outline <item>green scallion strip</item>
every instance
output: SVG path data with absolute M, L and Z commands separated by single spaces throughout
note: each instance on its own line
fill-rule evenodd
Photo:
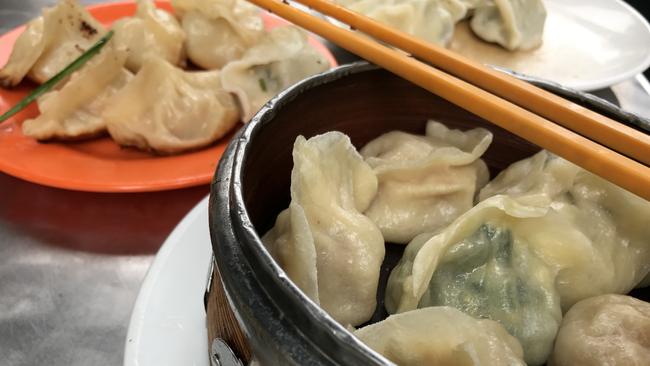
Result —
M 28 106 L 32 102 L 40 96 L 48 91 L 65 78 L 78 69 L 99 52 L 112 37 L 114 32 L 111 30 L 95 43 L 95 44 L 57 74 L 35 89 L 27 96 L 6 112 L 0 116 L 0 124 L 6 120 Z

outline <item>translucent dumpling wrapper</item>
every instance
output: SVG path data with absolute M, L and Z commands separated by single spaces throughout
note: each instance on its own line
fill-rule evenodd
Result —
M 110 106 L 105 111 L 103 115 L 112 138 L 120 145 L 131 146 L 164 154 L 170 154 L 203 147 L 212 143 L 226 134 L 238 122 L 239 116 L 237 107 L 233 97 L 221 87 L 219 71 L 203 71 L 191 72 L 180 69 L 161 59 L 148 57 L 140 70 L 130 82 L 107 102 Z
M 485 319 L 479 320 L 450 307 L 428 307 L 391 316 L 380 322 L 359 329 L 353 333 L 367 345 L 396 364 L 402 366 L 459 366 L 525 366 L 521 345 L 499 323 Z
M 124 65 L 127 55 L 125 50 L 115 48 L 112 40 L 102 50 L 80 69 L 72 74 L 68 81 L 59 89 L 47 93 L 38 99 L 38 106 L 41 113 L 38 117 L 24 121 L 22 125 L 22 130 L 25 135 L 41 140 L 57 139 L 62 140 L 76 140 L 96 136 L 106 132 L 106 124 L 101 114 L 107 107 L 107 101 L 125 85 L 132 77 L 131 73 L 124 69 Z
M 583 300 L 574 305 L 565 316 L 556 341 L 551 364 L 555 366 L 571 366 L 575 365 L 592 366 L 606 365 L 611 366 L 640 366 L 647 365 L 650 360 L 650 304 L 629 296 L 609 294 Z
M 182 66 L 186 63 L 184 49 L 185 33 L 176 19 L 170 14 L 164 10 L 157 8 L 152 0 L 138 0 L 136 14 L 132 17 L 126 17 L 115 22 L 112 27 L 115 32 L 115 41 L 119 46 L 128 50 L 129 54 L 126 65 L 129 70 L 136 72 L 140 69 L 146 57 L 157 57 L 165 60 L 172 64 Z
M 288 275 L 305 294 L 343 325 L 359 325 L 369 320 L 376 309 L 376 297 L 381 265 L 385 254 L 384 243 L 381 233 L 374 223 L 362 213 L 369 205 L 377 190 L 377 180 L 371 168 L 363 160 L 351 143 L 348 137 L 338 132 L 329 132 L 306 140 L 300 135 L 296 140 L 293 151 L 294 166 L 291 177 L 291 202 L 289 208 L 280 213 L 274 227 L 261 238 L 271 254 Z
M 468 131 L 450 130 L 442 124 L 434 121 L 429 121 L 424 136 L 395 131 L 387 133 L 370 142 L 360 152 L 378 176 L 379 190 L 369 209 L 364 213 L 379 226 L 386 241 L 397 243 L 407 243 L 419 234 L 426 232 L 434 232 L 446 226 L 473 206 L 478 190 L 488 182 L 489 174 L 487 167 L 480 157 L 488 148 L 492 140 L 492 134 L 484 129 L 476 129 Z
M 418 235 L 407 247 L 404 256 L 392 272 L 388 281 L 386 304 L 389 312 L 402 312 L 421 307 L 440 305 L 454 306 L 471 315 L 497 320 L 522 343 L 527 363 L 533 365 L 543 364 L 549 356 L 561 317 L 561 310 L 567 311 L 578 300 L 606 293 L 627 293 L 647 275 L 650 266 L 647 219 L 650 215 L 649 203 L 599 178 L 562 159 L 551 156 L 543 151 L 533 157 L 513 164 L 481 191 L 482 201 L 439 233 Z
M 246 51 L 240 60 L 229 63 L 222 71 L 222 81 L 224 88 L 236 95 L 242 109 L 242 117 L 244 122 L 248 122 L 257 111 L 269 100 L 283 90 L 295 83 L 305 78 L 324 71 L 330 68 L 328 60 L 309 44 L 306 33 L 295 26 L 285 26 L 273 29 L 268 33 L 254 46 Z
M 492 319 L 502 324 L 508 332 L 519 340 L 524 350 L 526 364 L 542 365 L 549 356 L 562 316 L 559 296 L 554 287 L 554 273 L 533 252 L 526 241 L 521 239 L 513 230 L 511 221 L 544 216 L 545 209 L 521 205 L 508 197 L 500 196 L 480 203 L 438 234 L 422 234 L 409 243 L 402 258 L 389 277 L 386 295 L 386 308 L 390 313 L 407 311 L 430 306 L 452 306 L 474 317 Z
M 650 206 L 649 202 L 565 160 L 543 151 L 530 158 L 523 160 L 512 165 L 481 190 L 478 199 L 483 200 L 496 195 L 508 195 L 527 205 L 550 208 L 550 214 L 537 223 L 522 227 L 533 238 L 541 243 L 535 250 L 548 263 L 560 270 L 555 284 L 561 295 L 563 308 L 566 312 L 574 303 L 586 298 L 607 293 L 627 293 L 636 286 L 642 284 L 650 273 Z M 553 222 L 546 222 L 555 216 L 569 224 L 571 229 L 564 232 L 554 227 Z
M 467 6 L 460 0 L 362 0 L 358 1 L 350 0 L 340 0 L 339 3 L 353 11 L 363 14 L 379 22 L 396 28 L 400 30 L 435 44 L 446 45 L 452 38 L 456 22 L 464 18 L 467 13 Z
M 187 36 L 186 47 L 188 57 L 194 64 L 207 69 L 220 69 L 228 63 L 241 58 L 245 51 L 256 43 L 264 35 L 264 25 L 258 8 L 243 0 L 173 0 L 172 4 L 180 17 L 183 28 Z
M 14 86 L 21 82 L 26 75 L 35 82 L 40 83 L 45 82 L 67 66 L 98 41 L 105 32 L 104 27 L 97 21 L 81 6 L 74 0 L 62 0 L 52 8 L 44 8 L 43 15 L 28 23 L 26 29 L 17 39 L 7 63 L 0 71 L 0 85 L 5 87 Z
M 542 0 L 493 0 L 477 6 L 470 22 L 470 27 L 477 36 L 489 42 L 497 43 L 509 50 L 529 50 L 537 47 L 542 44 L 546 12 Z

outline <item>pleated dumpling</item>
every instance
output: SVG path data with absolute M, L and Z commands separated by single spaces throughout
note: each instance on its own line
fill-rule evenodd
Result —
M 104 27 L 97 21 L 81 6 L 74 0 L 60 0 L 58 4 L 51 8 L 44 8 L 43 15 L 28 23 L 26 29 L 18 38 L 7 63 L 0 71 L 0 85 L 5 87 L 14 86 L 21 82 L 26 75 L 35 82 L 40 83 L 45 82 L 67 66 L 100 39 L 105 32 Z
M 484 129 L 476 129 L 468 131 L 450 130 L 442 124 L 434 121 L 429 121 L 424 136 L 410 134 L 398 131 L 389 132 L 368 143 L 360 152 L 377 174 L 379 185 L 379 192 L 365 214 L 379 226 L 386 241 L 406 244 L 419 234 L 426 232 L 433 232 L 444 227 L 473 206 L 478 190 L 488 182 L 489 174 L 486 164 L 479 158 L 487 150 L 492 140 L 492 134 Z
M 525 366 L 522 357 L 523 352 L 520 344 L 498 323 L 487 319 L 476 319 L 450 307 L 428 307 L 391 316 L 380 322 L 356 330 L 353 334 L 367 345 L 396 364 L 402 366 L 458 366 Z
M 650 304 L 629 296 L 609 294 L 583 300 L 574 305 L 565 316 L 556 341 L 552 359 L 552 366 L 571 366 L 575 365 L 594 366 L 602 365 L 615 366 L 645 366 L 650 362 Z
M 295 83 L 307 77 L 327 70 L 330 66 L 328 60 L 309 44 L 306 33 L 295 26 L 284 26 L 273 29 L 268 33 L 253 47 L 247 50 L 240 60 L 229 63 L 222 71 L 222 83 L 225 89 L 236 95 L 242 109 L 242 120 L 247 123 L 259 109 L 269 100 L 283 90 Z
M 543 365 L 550 354 L 562 315 L 559 295 L 555 287 L 555 271 L 544 262 L 516 230 L 515 222 L 543 216 L 547 210 L 541 208 L 525 206 L 506 196 L 497 196 L 480 203 L 437 234 L 422 234 L 409 243 L 401 260 L 390 274 L 386 295 L 386 306 L 389 313 L 401 312 L 432 306 L 451 306 L 477 318 L 485 318 L 497 321 L 512 335 L 517 338 L 523 347 L 526 363 L 530 365 Z
M 467 8 L 461 0 L 362 0 L 358 1 L 352 0 L 341 0 L 340 3 L 353 11 L 358 12 L 380 22 L 435 44 L 445 45 L 451 40 L 456 22 L 464 18 L 467 13 Z
M 264 35 L 264 25 L 258 8 L 243 0 L 172 0 L 172 5 L 180 17 L 182 25 L 187 37 L 186 44 L 187 55 L 194 64 L 207 69 L 220 69 L 229 62 L 239 59 L 247 49 L 254 45 Z
M 138 0 L 136 14 L 132 17 L 123 18 L 115 22 L 112 27 L 115 32 L 115 41 L 117 45 L 128 50 L 129 55 L 125 64 L 129 70 L 136 72 L 140 69 L 146 57 L 157 57 L 165 60 L 172 64 L 181 66 L 185 64 L 185 55 L 183 45 L 185 38 L 185 34 L 177 20 L 169 13 L 161 9 L 157 9 L 152 0 Z
M 369 204 L 377 190 L 377 180 L 372 170 L 363 160 L 351 143 L 348 137 L 338 132 L 329 132 L 309 139 L 299 136 L 294 144 L 293 155 L 294 165 L 291 177 L 291 202 L 289 208 L 280 213 L 274 227 L 261 238 L 272 256 L 302 291 L 342 325 L 359 325 L 369 320 L 376 309 L 376 297 L 381 265 L 385 254 L 384 243 L 381 233 L 372 221 L 362 214 Z
M 568 310 L 575 302 L 593 296 L 609 293 L 628 293 L 650 272 L 650 228 L 647 224 L 650 216 L 650 203 L 566 161 L 542 151 L 531 158 L 515 163 L 484 188 L 479 196 L 484 199 L 439 233 L 419 235 L 408 245 L 400 262 L 391 273 L 387 286 L 386 304 L 389 312 L 402 312 L 421 307 L 443 305 L 455 307 L 473 316 L 489 318 L 500 322 L 523 345 L 526 362 L 531 365 L 542 365 L 550 354 L 563 310 Z
M 108 106 L 107 101 L 127 83 L 132 77 L 131 73 L 123 68 L 127 55 L 125 50 L 117 49 L 111 40 L 101 51 L 79 70 L 73 73 L 69 79 L 60 89 L 49 92 L 38 99 L 38 106 L 41 113 L 38 117 L 24 121 L 21 129 L 25 135 L 41 140 L 57 139 L 64 140 L 75 140 L 100 135 L 106 131 L 106 124 L 102 117 L 102 113 Z
M 514 163 L 480 191 L 479 199 L 484 200 L 496 195 L 508 195 L 527 205 L 551 208 L 543 220 L 521 224 L 522 230 L 540 244 L 534 249 L 548 261 L 562 270 L 558 275 L 556 283 L 561 296 L 563 309 L 567 310 L 576 302 L 589 297 L 607 293 L 626 293 L 642 282 L 650 273 L 650 206 L 649 202 L 565 160 L 543 151 L 530 158 Z M 568 226 L 563 233 L 553 221 L 547 224 L 545 220 L 556 216 Z
M 481 38 L 489 42 L 497 43 L 509 50 L 528 50 L 538 47 L 542 42 L 546 13 L 542 0 L 494 0 L 480 5 L 475 8 L 470 24 L 471 29 Z
M 136 76 L 121 90 L 107 102 L 110 106 L 103 114 L 111 137 L 120 145 L 131 146 L 166 154 L 199 148 L 210 144 L 226 134 L 239 120 L 238 110 L 233 97 L 221 87 L 219 71 L 190 72 L 178 68 L 161 59 L 155 58 L 147 58 Z

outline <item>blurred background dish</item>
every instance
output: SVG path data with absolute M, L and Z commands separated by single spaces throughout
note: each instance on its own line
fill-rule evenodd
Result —
M 41 143 L 23 134 L 20 127 L 23 120 L 34 117 L 39 113 L 36 104 L 32 105 L 0 125 L 0 171 L 28 181 L 59 188 L 96 192 L 137 192 L 173 189 L 206 184 L 210 181 L 219 159 L 232 133 L 206 148 L 180 155 L 156 156 L 133 149 L 122 148 L 106 137 L 84 141 L 65 143 Z M 102 24 L 109 25 L 116 20 L 133 14 L 136 9 L 136 2 L 114 2 L 89 7 L 89 12 Z M 0 109 L 7 110 L 32 90 L 36 84 L 25 82 L 12 89 L 0 89 Z M 15 40 L 25 27 L 19 27 L 0 37 L 0 64 L 4 64 L 9 56 Z M 336 61 L 326 47 L 311 35 L 308 42 L 335 67 Z M 265 28 L 271 29 L 288 23 L 274 15 L 263 13 Z M 167 10 L 171 9 L 169 2 L 157 2 L 158 6 Z
M 448 48 L 478 62 L 505 68 L 525 74 L 559 83 L 567 87 L 585 91 L 590 91 L 611 86 L 642 72 L 650 66 L 650 26 L 645 18 L 633 8 L 621 0 L 543 0 L 547 13 L 542 45 L 538 48 L 527 51 L 510 51 L 496 44 L 486 42 L 475 35 L 466 20 L 457 24 Z M 333 24 L 342 25 L 338 21 L 328 18 Z
M 636 10 L 620 0 L 544 0 L 548 13 L 542 46 L 536 50 L 511 52 L 492 44 L 482 41 L 472 34 L 466 22 L 458 25 L 450 46 L 451 49 L 475 60 L 488 64 L 503 67 L 529 75 L 553 81 L 578 90 L 594 90 L 613 85 L 644 71 L 650 64 L 650 25 Z

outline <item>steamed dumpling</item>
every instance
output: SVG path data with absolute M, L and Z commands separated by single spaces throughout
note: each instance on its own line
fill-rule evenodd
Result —
M 283 90 L 295 83 L 307 77 L 327 70 L 330 66 L 328 60 L 310 45 L 305 32 L 294 26 L 277 27 L 268 33 L 253 47 L 247 50 L 240 60 L 229 63 L 222 71 L 222 83 L 225 89 L 236 95 L 242 109 L 242 120 L 247 123 L 259 109 L 269 100 Z
M 379 192 L 365 214 L 379 226 L 386 241 L 397 243 L 407 243 L 420 233 L 433 232 L 444 227 L 473 206 L 475 196 L 479 189 L 487 183 L 489 176 L 488 169 L 480 157 L 487 149 L 492 139 L 491 133 L 484 129 L 476 129 L 464 132 L 459 130 L 450 130 L 442 124 L 429 120 L 424 137 L 397 131 L 387 133 L 370 142 L 360 152 L 378 176 Z
M 180 16 L 182 26 L 187 36 L 186 46 L 189 59 L 195 64 L 206 69 L 220 69 L 228 63 L 241 58 L 245 51 L 256 43 L 264 35 L 264 25 L 258 8 L 243 0 L 172 0 L 173 7 Z
M 221 87 L 219 71 L 188 72 L 178 68 L 161 59 L 155 58 L 147 58 L 136 76 L 119 92 L 107 102 L 110 106 L 103 114 L 111 137 L 120 145 L 133 146 L 146 150 L 151 150 L 161 153 L 174 153 L 202 147 L 210 144 L 226 134 L 238 122 L 239 114 L 233 97 Z
M 549 213 L 542 219 L 525 227 L 531 237 L 540 242 L 537 252 L 549 263 L 560 270 L 556 283 L 561 296 L 563 309 L 567 310 L 576 302 L 589 297 L 607 293 L 627 293 L 641 282 L 650 272 L 650 206 L 649 202 L 565 160 L 543 151 L 534 156 L 511 165 L 480 192 L 479 199 L 483 200 L 496 195 L 508 195 L 527 205 L 549 208 Z M 555 216 L 568 227 L 564 229 L 550 220 Z
M 363 14 L 379 22 L 396 28 L 400 30 L 435 44 L 445 45 L 451 40 L 456 22 L 464 18 L 467 12 L 467 8 L 461 0 L 362 0 L 358 1 L 350 0 L 342 0 L 338 2 L 353 11 Z
M 101 51 L 79 70 L 73 73 L 70 78 L 60 90 L 55 90 L 47 93 L 38 99 L 38 106 L 41 113 L 38 117 L 24 121 L 22 128 L 24 134 L 39 140 L 58 139 L 79 139 L 98 135 L 106 132 L 106 124 L 101 116 L 107 105 L 107 100 L 125 85 L 132 77 L 131 73 L 123 68 L 127 55 L 126 50 L 116 49 L 112 40 Z
M 291 202 L 288 209 L 280 213 L 274 227 L 262 239 L 271 254 L 288 275 L 305 294 L 343 325 L 359 325 L 369 320 L 375 311 L 377 290 L 381 265 L 385 254 L 384 243 L 381 233 L 372 221 L 362 214 L 369 205 L 377 190 L 377 180 L 371 168 L 363 160 L 351 143 L 348 137 L 338 132 L 330 132 L 307 139 L 301 136 L 296 139 L 293 151 L 294 166 L 291 177 Z
M 556 341 L 552 361 L 553 366 L 571 366 L 575 365 L 588 366 L 645 366 L 650 362 L 650 304 L 629 296 L 617 295 L 604 295 L 580 301 L 574 305 L 565 316 Z
M 51 8 L 44 8 L 43 15 L 28 23 L 26 30 L 18 38 L 7 63 L 0 71 L 0 85 L 7 87 L 17 85 L 26 75 L 35 82 L 40 83 L 45 82 L 67 66 L 100 39 L 105 32 L 104 27 L 98 22 L 82 7 L 74 0 L 61 0 L 58 4 Z
M 402 258 L 390 274 L 386 295 L 386 308 L 390 313 L 407 311 L 432 306 L 452 306 L 474 317 L 492 319 L 502 324 L 508 332 L 519 340 L 524 350 L 525 360 L 528 365 L 542 365 L 550 354 L 562 316 L 559 296 L 554 286 L 555 274 L 536 254 L 524 236 L 519 234 L 515 225 L 516 221 L 543 216 L 545 209 L 522 205 L 505 196 L 497 196 L 480 203 L 438 234 L 422 234 L 409 243 Z
M 140 69 L 146 57 L 157 57 L 162 58 L 174 65 L 184 65 L 185 61 L 183 46 L 185 35 L 180 25 L 172 15 L 161 9 L 157 9 L 152 0 L 138 0 L 136 13 L 133 17 L 129 17 L 116 21 L 111 28 L 115 31 L 115 41 L 117 45 L 128 50 L 129 54 L 126 65 L 129 70 L 136 72 Z
M 494 0 L 480 5 L 475 9 L 470 24 L 472 30 L 481 38 L 489 42 L 497 43 L 509 50 L 528 50 L 538 47 L 542 42 L 546 12 L 542 0 Z
M 353 333 L 367 345 L 396 364 L 402 366 L 459 366 L 526 366 L 522 359 L 523 354 L 521 346 L 516 339 L 509 335 L 499 323 L 486 319 L 477 320 L 451 307 L 430 307 L 390 316 L 382 321 L 357 330 Z
M 542 364 L 549 355 L 561 316 L 560 307 L 566 311 L 578 300 L 605 293 L 626 293 L 636 286 L 650 272 L 650 227 L 647 220 L 650 215 L 650 203 L 566 161 L 542 151 L 533 157 L 513 164 L 482 190 L 479 197 L 484 200 L 453 222 L 449 227 L 437 233 L 418 236 L 407 246 L 404 256 L 391 274 L 388 283 L 386 302 L 389 312 L 400 312 L 426 306 L 447 305 L 456 307 L 472 315 L 497 320 L 522 343 L 527 364 Z

